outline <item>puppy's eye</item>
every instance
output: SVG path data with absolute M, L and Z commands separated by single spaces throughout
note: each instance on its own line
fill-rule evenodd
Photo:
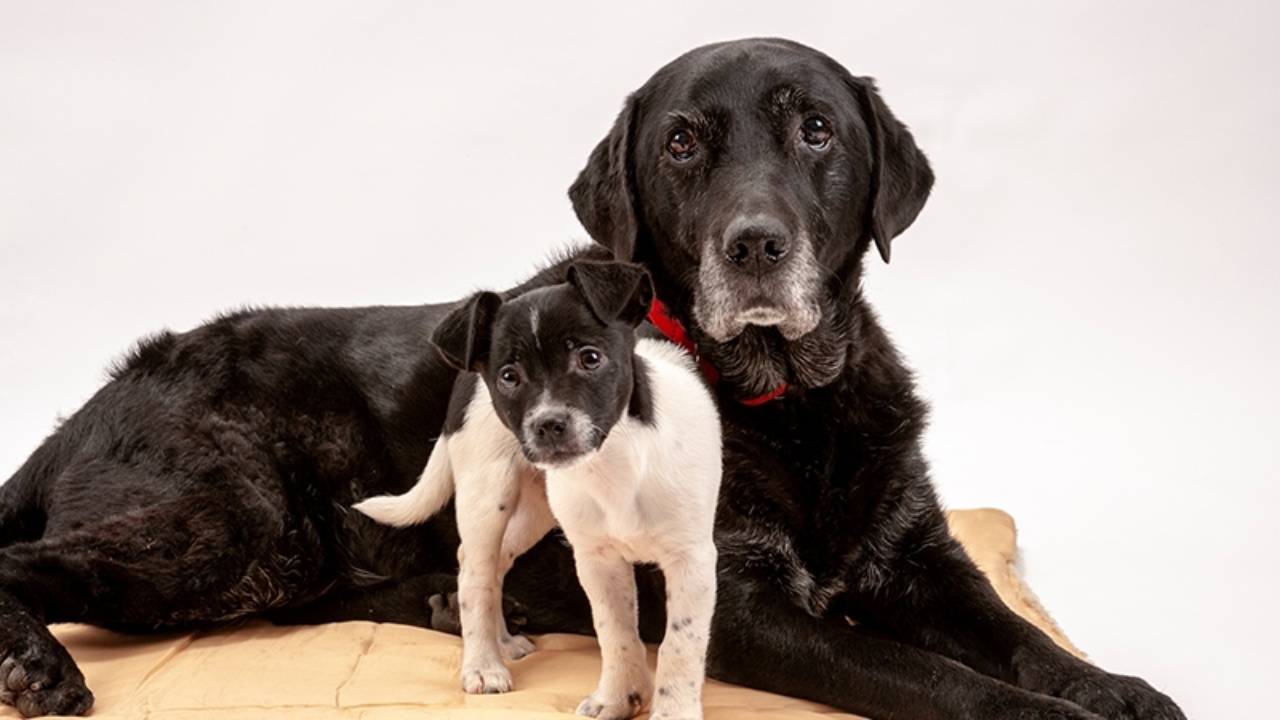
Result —
M 597 349 L 590 347 L 582 348 L 578 353 L 578 364 L 580 368 L 588 371 L 597 369 L 604 363 L 604 354 Z
M 814 149 L 824 149 L 828 144 L 832 136 L 830 125 L 826 119 L 819 116 L 809 116 L 800 125 L 800 136 L 802 141 Z
M 520 376 L 513 367 L 508 366 L 501 369 L 498 374 L 498 383 L 505 389 L 512 390 L 519 386 L 520 382 Z
M 683 162 L 688 160 L 693 157 L 696 152 L 697 146 L 695 139 L 687 130 L 680 129 L 672 132 L 668 138 L 666 148 L 667 153 L 675 160 L 679 162 Z

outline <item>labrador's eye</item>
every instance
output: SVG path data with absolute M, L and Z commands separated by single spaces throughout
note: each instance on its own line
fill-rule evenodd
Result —
M 591 347 L 582 348 L 578 353 L 578 364 L 581 369 L 590 371 L 597 369 L 603 364 L 604 358 L 603 354 L 598 349 Z
M 824 149 L 828 144 L 832 136 L 830 125 L 826 119 L 820 116 L 809 116 L 800 125 L 800 136 L 802 141 L 814 149 Z
M 667 153 L 676 161 L 683 162 L 693 157 L 697 149 L 697 144 L 691 133 L 683 129 L 672 131 L 668 138 L 666 148 Z

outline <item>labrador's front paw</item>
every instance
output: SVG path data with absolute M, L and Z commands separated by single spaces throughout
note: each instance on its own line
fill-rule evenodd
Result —
M 1171 698 L 1157 690 L 1141 678 L 1106 673 L 1099 671 L 1069 682 L 1057 695 L 1109 720 L 1186 720 L 1186 716 Z
M 83 715 L 93 706 L 94 697 L 86 686 L 83 675 L 63 647 L 53 642 L 35 642 L 25 646 L 21 643 L 8 648 L 0 661 L 0 702 L 13 706 L 25 717 L 48 715 Z

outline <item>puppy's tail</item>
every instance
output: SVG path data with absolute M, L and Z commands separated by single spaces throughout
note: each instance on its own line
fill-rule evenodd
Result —
M 448 437 L 441 437 L 434 447 L 427 464 L 417 483 L 407 493 L 397 496 L 385 495 L 368 498 L 354 505 L 355 509 L 379 522 L 396 527 L 404 527 L 424 522 L 435 514 L 447 503 L 454 493 L 454 484 L 452 466 L 449 456 Z

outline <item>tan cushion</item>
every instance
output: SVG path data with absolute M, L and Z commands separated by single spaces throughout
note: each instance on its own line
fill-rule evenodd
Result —
M 210 719 L 223 720 L 281 718 L 386 720 L 430 717 L 472 720 L 515 718 L 569 718 L 580 699 L 594 689 L 601 663 L 594 638 L 556 634 L 536 637 L 537 652 L 511 665 L 517 690 L 506 695 L 468 696 L 460 690 L 461 640 L 454 636 L 401 625 L 351 622 L 310 627 L 278 627 L 259 621 L 235 629 L 142 637 L 122 635 L 81 625 L 59 625 L 53 629 L 80 664 L 97 699 L 92 718 Z M 1007 604 L 1067 648 L 1078 653 L 1025 587 L 1015 571 L 1016 531 L 1012 518 L 998 510 L 952 511 L 952 529 Z M 708 720 L 738 718 L 773 720 L 852 716 L 809 702 L 709 681 L 703 697 Z M 0 714 L 17 717 L 13 708 L 4 707 Z

